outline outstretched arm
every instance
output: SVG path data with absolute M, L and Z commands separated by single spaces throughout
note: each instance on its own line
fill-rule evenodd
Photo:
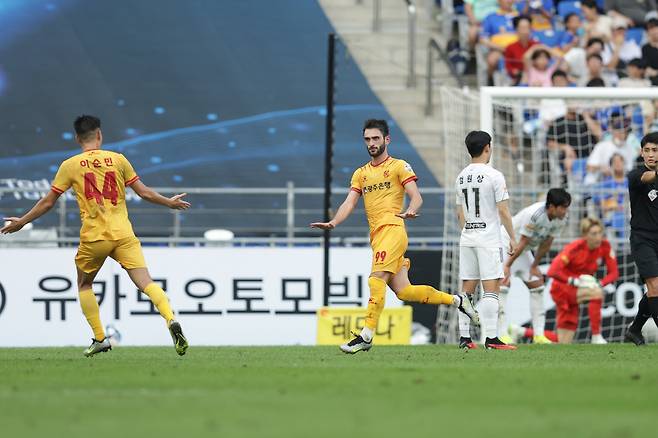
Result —
M 165 206 L 171 209 L 184 210 L 190 208 L 190 203 L 181 199 L 188 194 L 184 193 L 175 195 L 170 198 L 165 197 L 144 184 L 139 179 L 130 185 L 130 186 L 140 198 L 153 203 Z
M 10 217 L 4 218 L 4 220 L 10 222 L 0 229 L 0 233 L 5 234 L 17 232 L 27 224 L 42 216 L 50 210 L 54 206 L 60 195 L 60 194 L 52 190 L 51 190 L 33 206 L 31 210 L 20 218 L 16 217 Z
M 335 215 L 333 219 L 328 222 L 315 222 L 310 224 L 311 228 L 327 229 L 329 230 L 334 228 L 345 220 L 352 212 L 357 204 L 361 194 L 351 189 L 345 200 L 341 205 Z

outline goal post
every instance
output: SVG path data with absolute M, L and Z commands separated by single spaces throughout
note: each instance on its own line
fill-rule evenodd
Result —
M 455 198 L 452 192 L 456 176 L 470 160 L 464 145 L 464 137 L 471 130 L 480 129 L 492 134 L 493 153 L 492 163 L 505 175 L 510 195 L 510 208 L 513 215 L 532 203 L 544 200 L 546 192 L 552 187 L 564 187 L 572 196 L 567 228 L 554 243 L 550 255 L 541 262 L 545 270 L 555 254 L 568 243 L 580 237 L 578 223 L 585 216 L 597 216 L 606 226 L 606 236 L 615 249 L 621 276 L 614 285 L 607 288 L 603 305 L 603 336 L 610 341 L 622 341 L 624 330 L 634 316 L 643 288 L 631 257 L 628 243 L 630 214 L 627 190 L 619 176 L 621 165 L 625 173 L 637 164 L 642 136 L 651 130 L 658 130 L 658 88 L 504 87 L 483 87 L 478 91 L 444 87 L 440 90 L 443 120 L 444 182 L 448 194 L 444 198 L 444 247 L 441 270 L 441 286 L 444 290 L 459 291 L 459 228 L 457 224 Z M 509 323 L 523 325 L 529 324 L 528 293 L 522 282 L 514 280 L 506 308 Z M 457 341 L 457 319 L 452 311 L 441 309 L 437 321 L 437 342 L 451 342 Z M 587 342 L 591 336 L 586 306 L 581 306 L 580 324 L 576 334 L 576 341 Z M 544 293 L 548 329 L 555 329 L 554 304 L 547 288 Z

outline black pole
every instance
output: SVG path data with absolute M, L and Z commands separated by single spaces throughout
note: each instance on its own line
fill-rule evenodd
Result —
M 328 56 L 327 85 L 326 118 L 325 166 L 324 173 L 324 222 L 330 221 L 331 197 L 331 182 L 333 147 L 334 140 L 333 136 L 334 108 L 334 80 L 335 58 L 335 34 L 330 33 L 328 37 Z M 323 290 L 323 306 L 329 306 L 329 289 L 330 285 L 329 270 L 330 231 L 325 229 L 323 237 L 324 262 L 323 273 L 324 277 Z

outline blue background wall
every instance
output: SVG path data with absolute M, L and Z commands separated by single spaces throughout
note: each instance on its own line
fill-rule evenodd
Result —
M 290 180 L 299 186 L 322 186 L 324 143 L 327 33 L 334 31 L 316 1 L 284 0 L 184 1 L 174 0 L 108 1 L 56 0 L 4 0 L 0 5 L 0 25 L 4 30 L 0 45 L 0 178 L 51 179 L 61 161 L 79 151 L 73 139 L 72 121 L 78 114 L 89 113 L 102 117 L 106 148 L 124 152 L 146 183 L 153 186 L 282 187 Z M 369 159 L 360 138 L 362 121 L 371 117 L 391 119 L 355 65 L 341 46 L 337 72 L 338 81 L 336 134 L 335 185 L 346 186 L 353 170 Z M 427 187 L 437 183 L 402 133 L 394 126 L 392 155 L 402 157 L 411 163 Z M 5 196 L 3 210 L 11 206 Z

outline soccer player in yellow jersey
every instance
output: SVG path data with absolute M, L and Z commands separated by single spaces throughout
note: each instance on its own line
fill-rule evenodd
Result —
M 66 160 L 61 164 L 52 184 L 51 191 L 45 196 L 24 216 L 5 218 L 8 223 L 0 230 L 2 234 L 17 232 L 24 226 L 48 212 L 55 204 L 60 195 L 73 186 L 81 214 L 80 244 L 75 259 L 81 308 L 94 334 L 92 344 L 83 352 L 87 357 L 112 349 L 109 340 L 105 335 L 99 312 L 99 308 L 92 286 L 94 279 L 108 256 L 120 263 L 137 287 L 148 296 L 165 320 L 173 340 L 176 352 L 184 356 L 189 344 L 183 334 L 180 324 L 175 320 L 168 298 L 160 286 L 153 281 L 147 269 L 139 240 L 135 236 L 127 212 L 125 196 L 126 187 L 130 186 L 142 199 L 174 209 L 183 210 L 189 208 L 190 204 L 182 199 L 187 194 L 179 194 L 167 199 L 142 183 L 129 162 L 122 154 L 101 150 L 102 138 L 100 118 L 88 115 L 77 117 L 74 123 L 76 138 L 82 149 L 81 153 Z
M 340 347 L 343 352 L 352 354 L 370 349 L 378 321 L 385 304 L 385 293 L 387 285 L 393 290 L 399 299 L 409 302 L 417 302 L 437 305 L 442 304 L 455 306 L 479 325 L 479 316 L 468 299 L 464 296 L 445 293 L 426 285 L 411 285 L 408 276 L 411 261 L 404 256 L 408 243 L 404 220 L 416 218 L 423 202 L 416 183 L 417 178 L 410 165 L 404 161 L 393 158 L 388 154 L 387 147 L 390 142 L 389 128 L 385 120 L 370 119 L 365 122 L 363 130 L 363 138 L 371 160 L 353 173 L 349 194 L 331 221 L 311 223 L 311 227 L 322 229 L 333 229 L 350 215 L 362 195 L 370 230 L 370 240 L 373 253 L 371 273 L 368 280 L 370 295 L 367 308 L 365 325 L 360 334 L 353 333 L 355 338 Z M 405 193 L 410 197 L 409 208 L 402 212 Z

